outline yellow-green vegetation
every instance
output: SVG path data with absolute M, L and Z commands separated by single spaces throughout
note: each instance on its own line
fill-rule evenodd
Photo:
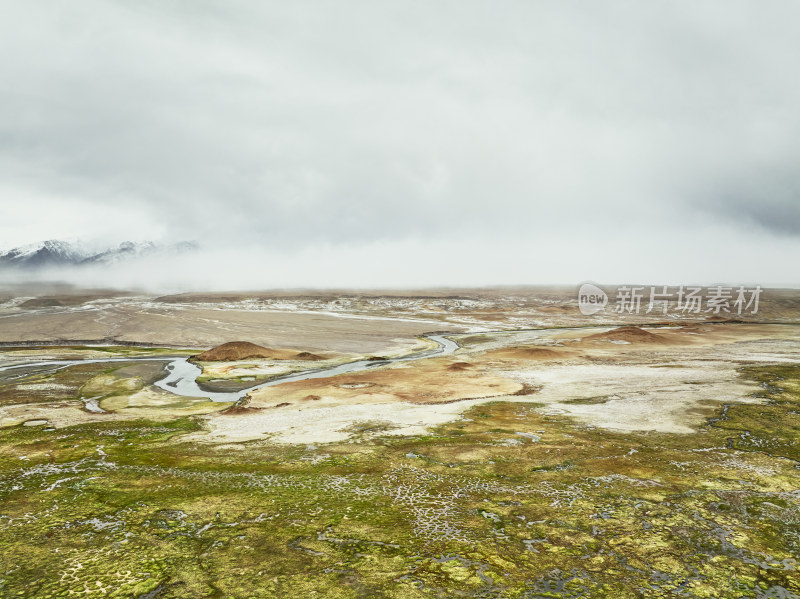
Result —
M 199 386 L 210 391 L 236 391 L 256 385 L 276 377 L 298 372 L 309 368 L 308 362 L 271 361 L 266 359 L 261 362 L 206 362 L 192 361 L 202 369 L 202 373 L 195 379 Z
M 202 398 L 183 397 L 149 386 L 164 375 L 163 362 L 139 362 L 110 368 L 86 382 L 81 388 L 80 393 L 82 397 L 99 397 L 98 405 L 103 411 L 142 417 L 153 417 L 156 413 L 160 418 L 202 414 L 218 411 L 233 404 L 230 402 L 215 402 Z
M 114 413 L 137 417 L 148 418 L 158 417 L 159 421 L 170 417 L 206 414 L 222 410 L 233 405 L 234 402 L 216 402 L 203 398 L 194 398 L 175 395 L 168 392 L 156 389 L 147 389 L 128 395 L 116 395 L 100 400 L 99 405 L 103 410 Z
M 740 374 L 762 384 L 764 403 L 725 406 L 696 434 L 615 433 L 540 414 L 532 404 L 500 402 L 478 406 L 459 421 L 420 437 L 381 437 L 368 441 L 317 446 L 277 446 L 265 441 L 219 446 L 182 442 L 185 433 L 199 431 L 199 423 L 188 416 L 161 423 L 144 420 L 79 425 L 50 431 L 20 426 L 0 430 L 0 597 L 188 597 L 495 598 L 662 597 L 755 598 L 800 597 L 800 365 L 747 367 Z
M 93 377 L 112 371 L 119 366 L 111 367 L 107 364 L 97 363 L 85 363 L 57 370 L 51 367 L 43 367 L 26 369 L 24 373 L 14 370 L 0 372 L 0 406 L 7 405 L 22 404 L 45 403 L 55 400 L 75 399 L 79 396 L 81 388 Z
M 127 360 L 118 362 L 80 363 L 64 367 L 60 365 L 33 366 L 29 371 L 11 370 L 0 373 L 0 428 L 24 423 L 31 424 L 36 422 L 61 427 L 84 423 L 98 418 L 113 420 L 143 418 L 162 421 L 184 416 L 206 414 L 222 410 L 233 404 L 228 402 L 214 402 L 204 398 L 184 397 L 153 387 L 152 383 L 164 376 L 166 360 Z
M 113 364 L 110 367 L 108 362 L 103 372 L 87 381 L 80 389 L 81 397 L 127 395 L 139 391 L 165 375 L 164 363 L 158 362 L 140 362 L 125 365 Z
M 62 346 L 58 347 L 37 347 L 3 351 L 3 358 L 25 358 L 42 361 L 117 358 L 165 358 L 165 361 L 113 362 L 102 363 L 92 362 L 79 363 L 66 368 L 51 364 L 0 371 L 0 406 L 31 403 L 40 403 L 135 391 L 142 388 L 163 375 L 163 366 L 169 358 L 189 354 L 190 350 L 117 346 Z

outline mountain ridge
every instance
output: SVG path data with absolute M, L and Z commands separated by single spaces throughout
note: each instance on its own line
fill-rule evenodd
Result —
M 109 266 L 134 259 L 166 253 L 171 254 L 191 252 L 199 248 L 195 241 L 183 241 L 172 244 L 161 244 L 150 241 L 135 242 L 125 241 L 116 246 L 112 246 L 99 249 L 89 249 L 81 242 L 74 242 L 52 239 L 16 247 L 0 252 L 0 270 L 36 270 L 48 268 L 96 266 Z

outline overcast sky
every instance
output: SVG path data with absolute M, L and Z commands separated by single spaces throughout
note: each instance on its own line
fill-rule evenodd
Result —
M 595 2 L 383 1 L 57 1 L 6 0 L 0 6 L 0 248 L 56 237 L 115 243 L 125 240 L 198 241 L 204 249 L 177 274 L 166 271 L 147 276 L 208 286 L 513 284 L 576 283 L 580 281 L 666 283 L 720 282 L 800 285 L 800 4 L 793 0 L 676 2 L 608 1 Z

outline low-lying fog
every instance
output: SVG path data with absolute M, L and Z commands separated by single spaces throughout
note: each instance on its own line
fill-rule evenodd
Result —
M 374 288 L 560 284 L 573 286 L 587 279 L 617 284 L 636 283 L 685 285 L 721 283 L 800 287 L 797 269 L 781 257 L 800 256 L 800 243 L 791 239 L 766 239 L 752 232 L 739 251 L 730 241 L 731 232 L 721 228 L 700 231 L 689 229 L 676 239 L 651 239 L 647 234 L 607 239 L 601 247 L 594 247 L 594 240 L 573 233 L 567 224 L 562 229 L 523 240 L 433 238 L 352 244 L 314 244 L 283 249 L 253 245 L 234 248 L 200 248 L 186 253 L 158 253 L 104 266 L 88 266 L 0 272 L 0 283 L 28 283 L 40 281 L 63 281 L 82 287 L 105 287 L 156 291 L 256 289 L 283 288 Z

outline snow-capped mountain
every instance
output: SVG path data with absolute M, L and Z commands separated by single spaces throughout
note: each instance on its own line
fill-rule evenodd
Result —
M 164 249 L 152 242 L 143 242 L 139 243 L 129 242 L 123 242 L 117 247 L 104 250 L 89 256 L 84 257 L 80 264 L 115 264 L 129 259 L 148 255 Z
M 38 243 L 17 247 L 0 254 L 0 266 L 8 267 L 35 268 L 78 264 L 87 257 L 86 251 L 78 244 L 57 240 L 49 240 Z
M 99 250 L 89 249 L 82 243 L 59 240 L 48 240 L 11 249 L 0 253 L 0 269 L 19 269 L 30 270 L 74 266 L 80 267 L 93 265 L 108 266 L 134 259 L 161 254 L 183 253 L 197 249 L 197 244 L 193 242 L 183 242 L 167 245 L 150 242 L 123 242 L 119 246 Z

